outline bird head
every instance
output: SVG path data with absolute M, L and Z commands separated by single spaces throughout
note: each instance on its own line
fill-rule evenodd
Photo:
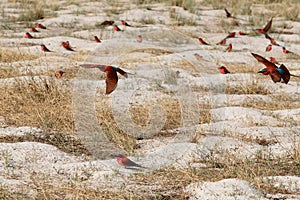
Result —
M 267 72 L 266 68 L 264 68 L 262 69 L 257 73 L 263 73 Z

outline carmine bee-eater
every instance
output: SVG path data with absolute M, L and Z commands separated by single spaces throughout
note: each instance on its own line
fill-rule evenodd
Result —
M 117 156 L 117 163 L 120 165 L 125 167 L 126 168 L 147 168 L 145 167 L 144 167 L 134 162 L 125 156 L 125 155 L 120 154 L 118 155 Z
M 274 63 L 275 64 L 279 64 L 274 57 L 270 57 L 270 62 Z
M 142 36 L 140 35 L 138 35 L 136 41 L 139 43 L 143 42 L 142 41 Z
M 123 31 L 116 25 L 114 25 L 114 30 L 117 31 Z
M 218 68 L 220 73 L 222 74 L 226 74 L 230 73 L 227 69 L 226 67 L 222 66 Z
M 121 20 L 122 25 L 125 26 L 130 26 L 128 27 L 132 26 L 128 24 L 125 20 Z
M 271 27 L 272 23 L 272 19 L 274 18 L 271 18 L 271 19 L 266 25 L 263 29 L 256 29 L 259 33 L 264 34 L 268 32 Z
M 229 38 L 234 38 L 236 33 L 234 32 L 230 32 L 226 37 L 226 39 Z
M 226 38 L 222 39 L 219 43 L 216 44 L 219 45 L 225 45 L 226 43 Z
M 63 47 L 67 50 L 71 51 L 75 51 L 71 48 L 69 41 L 63 42 L 65 41 L 61 42 L 62 47 Z
M 114 21 L 106 20 L 104 21 L 99 25 L 103 26 L 107 26 L 115 24 L 114 23 Z
M 270 75 L 270 76 L 274 83 L 279 82 L 282 80 L 283 80 L 283 82 L 287 84 L 289 82 L 290 78 L 290 76 L 298 77 L 300 77 L 292 74 L 290 74 L 289 70 L 284 66 L 286 65 L 281 64 L 279 68 L 273 63 L 271 62 L 259 55 L 254 53 L 251 53 L 257 60 L 258 61 L 264 64 L 266 67 L 259 71 L 258 73 L 262 73 L 264 75 Z
M 60 70 L 55 72 L 55 77 L 57 78 L 61 78 L 65 72 L 64 72 Z
M 282 47 L 282 49 L 283 53 L 288 54 L 295 54 L 295 53 L 288 50 L 284 47 Z
M 39 23 L 36 23 L 35 26 L 42 29 L 46 29 L 47 28 L 43 25 Z
M 200 44 L 205 45 L 210 45 L 202 39 L 203 38 L 198 38 Z
M 43 43 L 41 46 L 41 50 L 45 52 L 51 52 Z
M 225 51 L 231 52 L 232 50 L 232 44 L 230 43 Z
M 30 39 L 35 38 L 28 32 L 25 33 L 25 38 L 29 38 Z
M 273 45 L 280 46 L 278 43 L 276 43 L 275 39 L 270 37 L 266 32 L 265 34 L 264 34 L 266 39 L 269 39 L 271 44 Z
M 32 27 L 28 30 L 31 32 L 40 32 L 38 30 L 33 27 Z
M 272 45 L 270 44 L 266 47 L 265 51 L 268 52 L 272 50 Z
M 109 94 L 114 91 L 117 86 L 118 81 L 118 77 L 117 72 L 118 72 L 122 75 L 127 78 L 128 76 L 127 72 L 126 72 L 119 68 L 115 66 L 111 66 L 92 64 L 82 64 L 81 67 L 88 68 L 97 68 L 101 70 L 101 71 L 106 73 L 106 94 Z
M 94 41 L 97 43 L 101 43 L 101 40 L 96 36 L 94 36 Z
M 241 31 L 237 32 L 239 33 L 239 35 L 245 36 L 243 35 L 248 35 L 248 34 Z

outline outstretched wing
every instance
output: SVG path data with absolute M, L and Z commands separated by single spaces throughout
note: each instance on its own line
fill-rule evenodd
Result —
M 105 65 L 93 64 L 82 64 L 79 66 L 86 68 L 97 68 L 104 72 L 105 70 Z
M 117 86 L 118 81 L 118 77 L 115 69 L 113 68 L 107 68 L 106 71 L 106 94 L 109 94 L 114 91 Z
M 225 8 L 224 9 L 226 13 L 226 15 L 228 18 L 232 16 L 230 12 Z
M 272 70 L 272 71 L 276 69 L 278 67 L 273 63 L 271 62 L 259 55 L 254 53 L 251 53 L 257 60 L 258 61 L 262 63 L 269 69 L 266 70 Z
M 286 65 L 281 64 L 279 68 L 280 69 L 281 69 L 283 73 L 281 73 L 281 76 L 285 84 L 286 83 L 287 84 L 289 82 L 290 78 L 290 74 L 289 70 L 284 66 Z
M 114 70 L 118 72 L 125 77 L 128 78 L 128 76 L 127 72 L 126 72 L 123 70 L 117 67 L 113 66 L 114 69 L 116 69 Z
M 272 24 L 272 20 L 274 18 L 271 18 L 271 20 L 267 23 L 265 27 L 263 28 L 264 32 L 266 32 L 270 29 Z

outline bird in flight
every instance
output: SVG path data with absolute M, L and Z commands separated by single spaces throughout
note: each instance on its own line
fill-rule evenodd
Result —
M 103 72 L 107 73 L 106 74 L 106 93 L 107 95 L 113 92 L 117 86 L 118 81 L 118 77 L 117 72 L 121 74 L 123 76 L 127 78 L 128 78 L 128 73 L 124 71 L 118 67 L 114 66 L 101 65 L 95 64 L 82 64 L 81 67 L 88 68 L 97 68 Z
M 272 20 L 274 18 L 271 18 L 271 20 L 267 23 L 263 29 L 256 29 L 258 32 L 262 34 L 266 34 L 269 30 L 270 29 L 272 24 Z

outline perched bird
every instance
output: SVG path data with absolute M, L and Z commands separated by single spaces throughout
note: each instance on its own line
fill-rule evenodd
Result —
M 248 35 L 248 34 L 241 31 L 237 32 L 240 34 L 238 35 Z
M 295 53 L 288 50 L 284 47 L 282 47 L 282 49 L 283 53 L 287 54 L 292 53 L 290 54 L 295 54 Z
M 144 167 L 134 162 L 128 158 L 124 155 L 119 154 L 118 156 L 117 154 L 117 160 L 118 164 L 125 167 L 126 168 L 133 168 L 131 167 L 135 168 L 137 167 L 140 168 L 147 168 L 145 167 Z
M 121 20 L 122 25 L 126 26 L 130 26 L 128 27 L 132 26 L 128 24 L 125 20 Z
M 272 19 L 274 18 L 271 18 L 271 19 L 266 25 L 263 29 L 256 29 L 259 33 L 264 34 L 268 32 L 271 27 L 272 23 Z
M 114 25 L 114 30 L 117 31 L 123 31 L 116 25 Z
M 28 32 L 25 33 L 25 38 L 29 38 L 30 39 L 35 38 Z
M 227 70 L 227 68 L 223 66 L 222 66 L 218 68 L 220 73 L 223 74 L 231 73 Z
M 262 73 L 264 75 L 270 75 L 274 83 L 279 82 L 282 80 L 283 80 L 283 82 L 287 84 L 289 82 L 291 74 L 290 73 L 288 69 L 282 64 L 281 64 L 279 68 L 273 63 L 271 62 L 259 55 L 254 53 L 251 53 L 257 60 L 258 61 L 264 64 L 266 67 L 259 71 L 258 73 Z
M 114 23 L 114 21 L 106 20 L 99 25 L 103 26 L 107 26 L 115 24 Z
M 275 64 L 279 64 L 274 57 L 270 57 L 270 62 L 274 63 Z
M 136 40 L 137 42 L 141 43 L 142 41 L 142 36 L 140 35 L 139 34 Z
M 275 39 L 270 37 L 266 32 L 265 34 L 264 34 L 266 39 L 269 39 L 271 44 L 273 45 L 280 46 L 278 43 L 276 43 Z
M 230 43 L 225 51 L 231 52 L 232 50 L 232 44 Z
M 41 50 L 45 52 L 51 52 L 43 43 L 41 46 Z
M 39 23 L 36 23 L 35 26 L 42 29 L 46 29 L 47 28 L 43 25 Z
M 31 32 L 40 32 L 38 30 L 33 27 L 32 27 L 28 30 Z
M 218 43 L 216 44 L 219 45 L 225 45 L 226 43 L 226 39 L 227 38 L 223 39 Z
M 118 72 L 122 75 L 127 78 L 128 76 L 127 72 L 126 72 L 119 68 L 115 66 L 109 66 L 93 64 L 82 64 L 81 67 L 88 68 L 97 68 L 101 70 L 101 71 L 106 73 L 106 94 L 109 94 L 114 91 L 117 86 L 118 80 L 117 72 Z
M 233 32 L 231 32 L 227 35 L 229 36 L 226 36 L 226 40 L 227 38 L 231 38 L 235 37 L 235 34 L 237 33 Z
M 210 45 L 202 39 L 203 38 L 198 38 L 200 44 L 205 45 Z
M 69 41 L 63 42 L 65 41 L 61 42 L 62 47 L 63 47 L 68 50 L 70 51 L 74 51 L 71 47 Z
M 96 36 L 94 36 L 94 41 L 97 43 L 101 43 L 101 40 Z
M 55 77 L 57 78 L 61 78 L 65 72 L 64 72 L 60 70 L 55 72 Z
M 265 51 L 268 52 L 272 50 L 272 45 L 270 44 L 266 47 Z

